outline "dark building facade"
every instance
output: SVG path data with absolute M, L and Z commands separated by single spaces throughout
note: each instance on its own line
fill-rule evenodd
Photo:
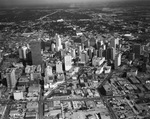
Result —
M 30 42 L 31 53 L 32 59 L 32 64 L 35 65 L 41 65 L 42 63 L 41 49 L 41 41 L 34 40 Z

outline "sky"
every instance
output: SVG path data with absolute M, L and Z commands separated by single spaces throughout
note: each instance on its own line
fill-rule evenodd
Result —
M 0 6 L 4 6 L 19 5 L 29 5 L 44 4 L 48 4 L 63 3 L 75 3 L 80 2 L 84 3 L 89 2 L 94 2 L 92 3 L 96 2 L 109 1 L 128 1 L 126 0 L 0 0 Z M 135 1 L 139 1 L 141 0 L 137 0 Z M 129 0 L 131 1 L 133 0 Z
M 113 0 L 0 0 L 0 5 L 19 5 L 19 4 L 23 5 L 34 4 L 32 5 L 37 4 L 47 4 L 62 3 L 70 3 L 83 2 L 84 3 L 89 2 L 93 1 L 91 2 L 95 2 L 100 1 L 98 2 L 103 1 L 115 1 Z

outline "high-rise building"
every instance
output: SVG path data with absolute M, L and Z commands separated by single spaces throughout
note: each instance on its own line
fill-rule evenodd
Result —
M 81 54 L 81 61 L 80 62 L 85 64 L 86 63 L 87 63 L 89 59 L 88 55 L 86 51 L 83 51 Z
M 116 48 L 117 43 L 119 46 L 119 39 L 117 38 L 118 39 L 115 38 L 113 39 L 111 39 L 110 43 L 111 47 Z
M 135 53 L 130 53 L 129 56 L 129 60 L 134 60 L 135 58 Z
M 67 54 L 64 58 L 65 70 L 66 71 L 70 70 L 72 67 L 72 58 L 70 54 Z
M 91 38 L 90 41 L 90 46 L 95 47 L 97 43 L 97 40 L 95 38 Z
M 54 53 L 56 46 L 53 42 L 51 45 L 51 51 L 53 51 Z
M 62 62 L 61 61 L 57 61 L 56 64 L 56 73 L 63 73 Z
M 120 53 L 116 55 L 115 58 L 114 66 L 116 66 L 113 68 L 117 69 L 119 65 L 120 67 L 121 63 L 121 54 Z
M 27 57 L 27 49 L 29 49 L 25 46 L 21 46 L 23 47 L 19 47 L 18 51 L 19 49 L 19 58 L 22 59 L 26 59 Z
M 98 57 L 103 57 L 103 51 L 104 51 L 101 47 L 98 51 Z
M 7 83 L 7 87 L 11 89 L 15 87 L 17 82 L 15 73 L 16 69 L 17 68 L 8 68 L 6 71 L 6 77 Z
M 0 64 L 2 61 L 3 57 L 2 52 L 4 51 L 0 50 Z
M 109 49 L 106 49 L 106 59 L 109 60 L 111 59 L 111 48 L 107 48 Z
M 41 49 L 41 42 L 36 40 L 32 40 L 30 43 L 31 50 L 32 62 L 33 65 L 41 65 L 42 63 Z
M 148 55 L 149 63 L 150 61 L 150 52 Z
M 98 50 L 94 49 L 93 52 L 93 56 L 98 56 Z
M 53 76 L 52 69 L 52 67 L 51 66 L 47 66 L 45 70 L 45 75 L 48 76 Z
M 74 59 L 76 56 L 76 50 L 75 49 L 71 49 L 71 55 Z
M 19 58 L 22 59 L 23 59 L 23 54 L 22 47 L 19 47 L 18 52 L 19 50 Z
M 60 51 L 58 50 L 62 49 L 61 39 L 59 35 L 57 33 L 56 35 L 56 51 Z
M 111 60 L 115 60 L 116 50 L 116 49 L 112 47 L 111 50 Z
M 135 58 L 139 58 L 141 54 L 141 44 L 134 44 L 133 47 L 133 53 L 135 53 Z
M 86 48 L 90 47 L 90 43 L 89 40 L 86 40 L 84 43 L 84 44 Z
M 22 49 L 23 55 L 23 59 L 26 59 L 27 57 L 27 49 L 29 49 L 25 46 L 23 46 Z
M 79 46 L 78 49 L 78 53 L 80 57 L 82 50 L 82 46 Z
M 102 46 L 103 50 L 106 50 L 106 45 L 104 43 Z
M 89 59 L 92 59 L 94 57 L 92 55 L 93 49 L 88 49 L 88 53 Z

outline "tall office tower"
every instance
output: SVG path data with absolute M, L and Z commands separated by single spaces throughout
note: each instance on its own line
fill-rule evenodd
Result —
M 84 43 L 85 47 L 88 48 L 90 47 L 90 41 L 88 40 L 87 39 Z
M 135 53 L 130 53 L 129 56 L 129 60 L 134 60 L 135 58 Z
M 41 65 L 42 63 L 41 49 L 41 42 L 36 40 L 32 40 L 30 43 L 31 50 L 32 62 L 33 65 Z
M 51 51 L 53 51 L 54 53 L 56 46 L 53 42 L 51 45 Z
M 103 57 L 103 53 L 104 51 L 101 47 L 98 51 L 98 57 Z
M 0 40 L 4 39 L 3 38 L 1 31 L 0 34 Z
M 62 49 L 61 39 L 59 35 L 57 33 L 56 35 L 56 51 L 60 51 L 58 50 Z
M 98 50 L 94 49 L 93 52 L 93 56 L 98 56 Z
M 106 59 L 109 60 L 111 59 L 111 54 L 112 56 L 111 52 L 111 48 L 108 48 L 106 51 Z
M 106 60 L 107 58 L 107 50 L 103 50 L 102 54 L 103 58 L 104 56 Z
M 21 45 L 18 50 L 19 52 L 19 58 L 22 59 L 23 59 L 23 53 Z
M 110 44 L 110 46 L 116 48 L 117 42 L 118 44 L 117 39 L 113 38 L 115 39 L 111 39 Z
M 83 42 L 81 45 L 82 49 L 83 51 L 85 47 L 84 43 Z
M 44 52 L 45 50 L 45 45 L 47 43 L 42 40 L 41 41 L 41 48 Z
M 115 60 L 116 50 L 116 49 L 112 47 L 111 50 L 111 60 Z
M 121 63 L 121 54 L 120 53 L 115 56 L 115 59 L 114 66 L 115 64 L 114 68 L 117 69 L 119 65 L 120 67 Z
M 25 46 L 23 46 L 22 49 L 23 55 L 23 59 L 26 59 L 27 57 L 27 49 L 29 49 Z
M 103 50 L 106 50 L 106 45 L 104 43 L 102 46 Z
M 62 59 L 65 55 L 65 51 L 62 49 L 61 48 L 60 53 L 58 51 L 58 54 L 60 54 L 60 59 L 61 57 Z
M 89 58 L 86 51 L 83 51 L 81 54 L 81 63 L 87 63 L 89 59 Z
M 95 38 L 91 38 L 90 41 L 90 46 L 95 47 L 96 43 L 97 45 L 97 40 Z
M 80 57 L 82 50 L 82 46 L 78 46 L 78 54 Z
M 72 58 L 70 54 L 67 54 L 64 58 L 65 70 L 65 71 L 69 71 L 72 67 Z
M 120 43 L 120 39 L 118 38 L 116 38 L 116 45 L 119 45 Z
M 3 55 L 2 54 L 3 50 L 0 50 L 0 63 L 1 63 L 3 59 Z
M 75 58 L 76 56 L 76 50 L 72 48 L 71 50 L 71 54 L 72 58 Z
M 109 46 L 109 43 L 107 42 L 105 44 L 107 50 Z
M 52 67 L 51 66 L 47 66 L 45 69 L 45 76 L 48 78 L 52 76 L 53 76 L 52 69 Z
M 63 73 L 62 62 L 61 61 L 57 61 L 56 64 L 56 73 Z
M 98 41 L 96 45 L 96 49 L 99 49 L 101 46 L 101 41 Z
M 148 55 L 149 61 L 150 63 L 150 52 Z
M 97 59 L 98 59 L 95 55 L 92 59 L 92 65 L 95 66 L 97 65 Z
M 7 83 L 7 87 L 11 89 L 15 87 L 17 82 L 16 77 L 16 73 L 15 75 L 16 68 L 8 68 L 6 71 L 6 77 Z
M 23 47 L 19 47 L 19 58 L 22 59 L 26 59 L 27 57 L 27 49 L 29 49 L 25 46 L 21 46 Z
M 89 48 L 91 49 L 88 49 L 88 53 L 89 59 L 92 59 L 94 57 L 92 55 L 93 49 Z
M 139 58 L 141 54 L 141 44 L 134 44 L 133 47 L 133 53 L 135 53 L 135 58 Z

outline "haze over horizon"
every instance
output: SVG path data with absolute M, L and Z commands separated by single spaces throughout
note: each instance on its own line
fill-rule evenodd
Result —
M 63 3 L 61 4 L 66 3 L 84 3 L 93 2 L 91 3 L 100 2 L 109 2 L 122 1 L 120 2 L 124 1 L 122 2 L 127 1 L 138 1 L 136 2 L 141 1 L 148 1 L 146 0 L 0 0 L 0 6 L 7 6 L 22 5 L 37 5 L 52 4 L 59 4 Z

